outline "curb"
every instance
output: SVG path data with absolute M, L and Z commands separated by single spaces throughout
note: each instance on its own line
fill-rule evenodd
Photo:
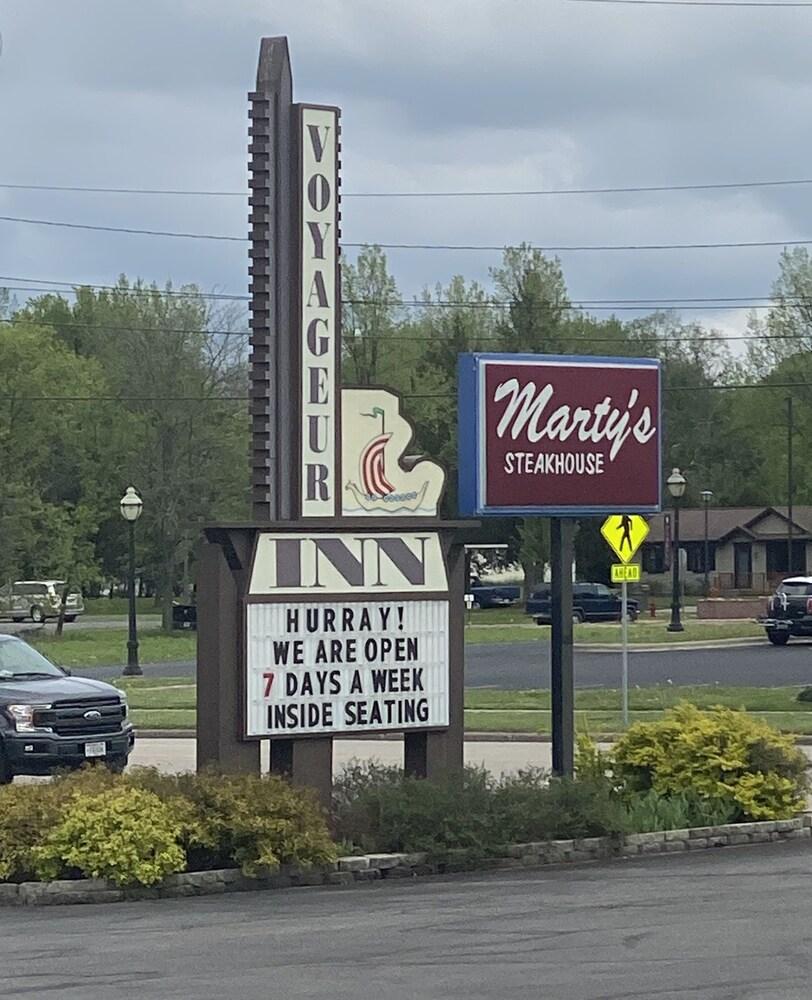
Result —
M 724 648 L 738 648 L 754 646 L 763 647 L 765 642 L 756 636 L 752 637 L 706 640 L 693 640 L 685 642 L 656 643 L 646 645 L 629 643 L 628 648 L 629 653 L 642 653 L 687 650 L 685 651 Z M 581 652 L 619 653 L 623 650 L 621 643 L 606 644 L 574 643 L 574 651 Z
M 491 732 L 472 732 L 464 733 L 464 742 L 481 743 L 552 743 L 551 734 L 535 733 Z M 166 739 L 196 739 L 196 729 L 159 730 L 138 729 L 136 733 L 137 740 Z M 360 742 L 398 741 L 403 737 L 399 735 L 382 734 L 384 735 L 349 736 L 343 735 L 333 737 L 338 741 L 351 740 Z M 611 743 L 621 734 L 615 733 L 598 733 L 594 738 L 600 743 Z M 801 734 L 794 738 L 795 744 L 801 746 L 812 745 L 812 734 Z
M 47 882 L 0 883 L 0 906 L 66 905 L 132 901 L 319 886 L 353 887 L 380 880 L 395 880 L 478 871 L 530 870 L 553 865 L 683 852 L 721 847 L 810 839 L 812 815 L 807 814 L 788 820 L 748 823 L 634 834 L 621 838 L 599 837 L 506 845 L 499 856 L 486 856 L 464 849 L 448 850 L 443 856 L 432 859 L 425 853 L 390 853 L 339 857 L 335 863 L 304 868 L 287 866 L 252 879 L 235 868 L 172 874 L 156 887 L 120 888 L 102 879 L 63 880 Z

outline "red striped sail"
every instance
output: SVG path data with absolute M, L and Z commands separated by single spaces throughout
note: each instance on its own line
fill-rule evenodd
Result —
M 365 491 L 371 497 L 381 498 L 394 492 L 394 488 L 386 478 L 385 467 L 385 447 L 391 437 L 391 433 L 383 433 L 372 440 L 363 451 L 361 458 L 361 472 Z

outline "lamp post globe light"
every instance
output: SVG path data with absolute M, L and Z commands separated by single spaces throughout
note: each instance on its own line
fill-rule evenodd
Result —
M 129 528 L 129 556 L 128 579 L 129 613 L 129 629 L 127 647 L 127 664 L 123 671 L 124 676 L 143 675 L 139 664 L 136 616 L 135 575 L 135 525 L 143 510 L 143 501 L 134 488 L 129 486 L 120 502 L 120 511 Z
M 666 483 L 669 492 L 673 500 L 674 516 L 672 539 L 672 592 L 671 617 L 667 630 L 671 632 L 680 632 L 685 630 L 680 617 L 679 545 L 679 518 L 680 502 L 685 493 L 686 485 L 686 480 L 678 468 L 674 468 Z
M 703 557 L 704 579 L 704 593 L 707 598 L 709 595 L 709 507 L 714 495 L 712 491 L 706 489 L 701 492 L 701 497 L 704 508 L 704 552 Z

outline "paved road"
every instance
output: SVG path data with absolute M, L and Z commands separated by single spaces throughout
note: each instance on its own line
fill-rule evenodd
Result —
M 78 618 L 76 622 L 64 624 L 65 633 L 85 630 L 106 629 L 127 629 L 127 618 L 123 616 L 101 616 L 83 615 Z M 19 634 L 43 629 L 48 633 L 55 632 L 56 623 L 49 620 L 44 626 L 40 626 L 30 621 L 15 623 L 4 619 L 0 624 L 0 634 Z M 139 615 L 138 621 L 140 626 L 154 628 L 160 626 L 161 619 L 159 615 Z
M 316 1000 L 644 1000 L 809 1000 L 812 962 L 810 951 L 812 851 L 807 843 L 793 842 L 498 876 L 477 875 L 346 889 L 315 889 L 141 903 L 0 911 L 4 1000 L 53 997 L 62 1000 L 107 1000 L 115 996 L 136 996 L 142 1000 L 220 1000 L 225 996 L 249 1000 L 305 997 Z
M 661 652 L 630 652 L 630 684 L 644 686 L 667 683 L 670 679 L 674 684 L 711 684 L 760 686 L 812 684 L 812 643 L 797 641 L 777 649 L 757 640 L 752 646 L 691 650 L 668 649 Z M 549 688 L 549 642 L 539 642 L 468 646 L 466 652 L 466 684 L 473 687 L 487 686 L 508 689 Z M 620 687 L 620 653 L 602 653 L 577 650 L 575 656 L 575 680 L 578 687 Z M 154 676 L 195 676 L 194 662 L 177 662 L 144 667 L 145 673 Z M 92 676 L 111 679 L 120 675 L 120 667 L 92 668 Z

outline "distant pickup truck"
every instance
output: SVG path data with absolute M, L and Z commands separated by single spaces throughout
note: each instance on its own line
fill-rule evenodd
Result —
M 512 586 L 486 585 L 477 580 L 472 580 L 467 591 L 473 598 L 472 608 L 476 609 L 480 608 L 484 609 L 502 607 L 509 607 L 515 605 L 519 602 L 521 595 L 520 586 Z
M 785 579 L 778 586 L 775 593 L 768 601 L 766 615 L 758 620 L 765 628 L 767 638 L 773 645 L 785 645 L 792 636 L 812 636 L 812 577 L 799 576 Z

